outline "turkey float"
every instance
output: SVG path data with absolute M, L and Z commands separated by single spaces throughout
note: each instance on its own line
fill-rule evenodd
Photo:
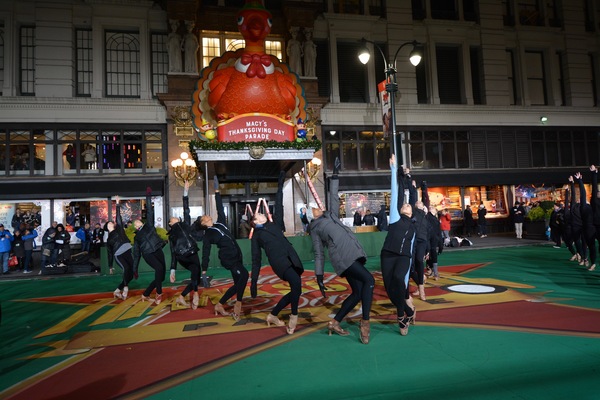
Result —
M 245 40 L 245 48 L 227 52 L 211 61 L 210 65 L 202 70 L 193 97 L 193 120 L 201 140 L 225 142 L 290 141 L 296 140 L 296 121 L 306 119 L 306 102 L 302 87 L 298 81 L 298 76 L 274 56 L 267 54 L 265 50 L 265 39 L 270 32 L 272 24 L 271 13 L 265 9 L 261 1 L 247 1 L 237 16 L 238 28 Z

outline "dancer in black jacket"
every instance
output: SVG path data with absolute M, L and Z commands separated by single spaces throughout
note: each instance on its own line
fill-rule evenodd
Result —
M 171 255 L 171 265 L 170 280 L 173 284 L 176 280 L 176 272 L 177 262 L 191 272 L 190 281 L 177 299 L 176 303 L 186 308 L 189 306 L 184 298 L 192 291 L 194 292 L 192 297 L 191 306 L 192 309 L 197 309 L 199 302 L 198 284 L 199 280 L 201 267 L 198 255 L 198 247 L 195 239 L 192 234 L 188 192 L 190 184 L 187 180 L 184 185 L 183 201 L 184 219 L 183 221 L 176 217 L 171 217 L 169 221 L 170 230 L 169 233 L 169 240 Z
M 407 335 L 410 323 L 414 323 L 416 311 L 406 303 L 406 292 L 408 288 L 408 282 L 413 256 L 413 252 L 416 233 L 412 219 L 412 206 L 406 202 L 401 206 L 399 214 L 397 206 L 401 200 L 402 194 L 398 194 L 397 173 L 397 167 L 394 154 L 390 159 L 391 175 L 392 180 L 391 193 L 389 229 L 381 252 L 381 268 L 385 289 L 392 303 L 396 306 L 398 322 L 401 336 Z
M 563 224 L 561 233 L 561 237 L 567 248 L 571 252 L 572 256 L 570 259 L 572 261 L 576 260 L 578 256 L 574 246 L 572 231 L 572 219 L 571 210 L 574 203 L 573 194 L 574 189 L 574 185 L 572 181 L 570 183 L 570 188 L 566 190 L 565 195 L 565 204 L 563 210 Z
M 595 239 L 600 245 L 600 193 L 598 190 L 598 170 L 595 165 L 590 166 L 590 170 L 592 173 L 592 189 L 590 203 L 592 208 L 593 216 L 593 223 L 595 230 Z M 588 270 L 590 271 L 594 271 L 596 267 L 596 263 L 592 263 L 592 264 Z M 594 241 L 594 248 L 596 244 Z
M 283 296 L 267 317 L 266 321 L 268 326 L 272 323 L 278 326 L 286 325 L 276 317 L 282 309 L 291 303 L 291 313 L 287 330 L 287 334 L 293 334 L 297 325 L 299 300 L 301 293 L 301 275 L 304 270 L 302 263 L 296 251 L 284 235 L 283 214 L 283 185 L 286 174 L 282 171 L 279 176 L 279 180 L 274 213 L 274 222 L 270 222 L 264 214 L 260 213 L 255 214 L 253 220 L 255 227 L 251 242 L 252 256 L 252 271 L 251 294 L 254 299 L 257 295 L 257 284 L 261 266 L 261 249 L 263 249 L 275 274 L 281 279 L 289 283 L 290 287 L 290 292 Z
M 156 296 L 154 301 L 157 305 L 161 303 L 162 299 L 162 283 L 165 279 L 166 267 L 163 249 L 166 242 L 159 237 L 154 226 L 154 207 L 152 203 L 152 189 L 148 187 L 146 193 L 146 197 L 147 219 L 145 224 L 140 220 L 134 220 L 133 224 L 136 229 L 133 248 L 134 268 L 134 273 L 138 272 L 139 263 L 142 257 L 155 271 L 154 279 L 145 290 L 141 297 L 141 301 L 148 301 L 151 293 L 156 289 Z
M 134 275 L 133 268 L 134 263 L 132 253 L 132 246 L 125 232 L 120 211 L 120 201 L 118 195 L 116 198 L 116 223 L 112 221 L 107 222 L 105 229 L 108 233 L 106 244 L 108 259 L 108 266 L 112 272 L 114 260 L 123 271 L 123 278 L 117 289 L 113 293 L 114 297 L 124 300 L 128 298 L 128 286 Z
M 423 201 L 416 200 L 416 197 L 412 198 L 410 203 L 412 207 L 413 213 L 412 217 L 415 223 L 416 237 L 413 265 L 413 269 L 411 273 L 412 280 L 418 285 L 418 290 L 412 293 L 412 297 L 418 297 L 424 301 L 426 300 L 425 287 L 424 288 L 425 278 L 425 271 L 426 259 L 428 258 L 430 250 L 429 245 L 430 225 L 427 219 L 427 208 L 429 201 L 426 182 L 421 183 Z M 416 193 L 416 188 L 413 184 L 413 189 Z
M 202 270 L 203 282 L 207 282 L 206 273 L 209 263 L 211 247 L 214 243 L 218 248 L 218 256 L 222 266 L 231 272 L 234 284 L 227 290 L 215 306 L 215 315 L 220 314 L 225 316 L 231 315 L 234 320 L 238 321 L 241 317 L 243 296 L 247 283 L 249 274 L 243 263 L 242 252 L 234 236 L 227 227 L 223 204 L 219 189 L 219 183 L 216 174 L 213 181 L 214 182 L 215 196 L 218 218 L 216 222 L 208 215 L 204 215 L 201 219 L 201 224 L 206 230 L 203 240 Z M 225 311 L 223 306 L 235 293 L 236 299 L 233 312 L 231 314 Z
M 575 260 L 583 264 L 585 261 L 587 255 L 587 251 L 585 241 L 582 240 L 583 224 L 580 199 L 576 198 L 574 186 L 575 179 L 571 175 L 569 178 L 569 182 L 571 182 L 571 211 L 570 215 L 571 217 L 570 221 L 571 229 L 571 238 L 575 246 L 576 254 L 571 260 Z
M 585 265 L 586 267 L 590 267 L 590 263 L 595 266 L 596 262 L 596 249 L 595 242 L 596 230 L 594 224 L 594 220 L 593 211 L 591 205 L 587 203 L 586 192 L 582 179 L 582 175 L 578 172 L 575 177 L 579 186 L 580 196 L 580 206 L 582 222 L 582 240 L 585 244 L 589 257 L 585 257 L 580 263 L 580 265 Z

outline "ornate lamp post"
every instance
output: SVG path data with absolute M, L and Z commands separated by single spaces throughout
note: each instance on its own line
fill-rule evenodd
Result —
M 182 152 L 179 158 L 172 161 L 171 165 L 173 169 L 173 173 L 175 177 L 177 182 L 180 186 L 184 186 L 186 182 L 190 182 L 190 185 L 193 185 L 198 174 L 198 169 L 193 159 L 190 158 L 187 152 Z
M 407 45 L 412 45 L 413 47 L 409 57 L 410 61 L 413 66 L 417 66 L 420 62 L 422 57 L 423 51 L 422 45 L 416 41 L 405 42 L 398 48 L 394 56 L 392 64 L 388 62 L 382 49 L 375 42 L 363 38 L 361 41 L 365 44 L 364 48 L 359 55 L 359 60 L 365 65 L 370 59 L 370 53 L 366 46 L 366 43 L 370 43 L 378 49 L 384 61 L 385 66 L 386 86 L 386 90 L 389 94 L 390 100 L 393 148 L 393 152 L 396 156 L 398 165 L 403 165 L 403 154 L 397 152 L 396 133 L 396 119 L 395 96 L 398 91 L 398 86 L 396 78 L 397 69 L 396 68 L 396 60 L 400 50 Z

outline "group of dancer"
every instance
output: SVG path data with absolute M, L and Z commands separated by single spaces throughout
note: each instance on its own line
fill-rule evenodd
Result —
M 587 195 L 582 174 L 578 172 L 568 178 L 569 188 L 566 194 L 564 207 L 560 204 L 556 204 L 550 219 L 551 237 L 556 243 L 555 247 L 561 247 L 562 240 L 573 256 L 569 260 L 578 262 L 580 266 L 584 266 L 590 271 L 595 271 L 597 263 L 597 255 L 596 242 L 600 243 L 600 193 L 598 189 L 598 168 L 592 164 L 589 169 L 591 173 L 591 196 L 589 204 L 587 200 Z M 576 183 L 578 187 L 578 197 L 576 193 Z
M 257 212 L 253 215 L 251 241 L 252 268 L 251 277 L 244 266 L 242 252 L 236 240 L 225 224 L 225 215 L 217 177 L 213 177 L 218 218 L 215 222 L 210 215 L 201 216 L 200 222 L 205 232 L 202 242 L 202 256 L 196 241 L 191 233 L 188 195 L 189 184 L 185 185 L 183 198 L 184 218 L 170 217 L 169 243 L 171 255 L 171 283 L 176 281 L 175 269 L 179 263 L 190 272 L 190 281 L 176 300 L 176 304 L 194 309 L 199 305 L 199 285 L 211 287 L 207 272 L 212 246 L 216 245 L 221 265 L 230 271 L 233 282 L 214 307 L 215 315 L 231 316 L 236 321 L 242 317 L 242 301 L 249 277 L 251 298 L 257 298 L 263 250 L 274 273 L 289 285 L 289 292 L 282 297 L 266 317 L 267 326 L 285 326 L 288 334 L 294 334 L 298 323 L 298 310 L 301 293 L 301 278 L 304 268 L 298 253 L 284 235 L 283 212 L 283 186 L 286 174 L 282 171 L 279 176 L 273 215 Z M 419 289 L 412 295 L 426 301 L 424 285 L 427 274 L 438 280 L 437 255 L 442 252 L 443 242 L 436 208 L 430 205 L 425 181 L 421 186 L 423 201 L 417 200 L 417 189 L 408 169 L 403 169 L 399 177 L 395 158 L 393 154 L 390 161 L 392 183 L 389 228 L 381 253 L 381 268 L 385 289 L 396 309 L 400 333 L 406 336 L 410 323 L 414 324 L 416 311 L 409 289 L 409 276 L 414 280 Z M 367 255 L 354 233 L 339 218 L 338 174 L 339 164 L 336 160 L 329 187 L 328 206 L 307 209 L 308 229 L 312 240 L 315 258 L 315 275 L 322 297 L 327 297 L 324 281 L 325 247 L 335 274 L 347 280 L 351 292 L 344 300 L 339 310 L 327 324 L 328 332 L 346 336 L 350 333 L 340 325 L 346 316 L 360 303 L 362 316 L 359 327 L 361 343 L 368 344 L 370 339 L 370 316 L 375 280 L 366 267 Z M 154 226 L 154 213 L 151 197 L 152 192 L 149 187 L 146 194 L 147 221 L 134 220 L 135 236 L 132 246 L 125 234 L 120 213 L 119 197 L 116 201 L 116 222 L 107 223 L 106 228 L 109 233 L 107 243 L 109 267 L 116 261 L 123 271 L 123 279 L 114 293 L 114 298 L 127 299 L 129 282 L 135 277 L 142 257 L 154 271 L 154 278 L 139 299 L 160 304 L 162 300 L 162 284 L 167 273 L 163 249 L 165 243 L 158 235 Z M 279 319 L 279 313 L 289 305 L 291 309 L 288 324 Z M 232 311 L 226 311 L 225 306 L 234 295 L 236 300 Z M 154 299 L 149 298 L 154 289 L 157 293 Z M 190 293 L 191 305 L 184 299 Z

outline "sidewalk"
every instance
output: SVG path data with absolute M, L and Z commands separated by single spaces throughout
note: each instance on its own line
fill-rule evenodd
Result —
M 517 239 L 512 231 L 508 233 L 496 234 L 489 235 L 484 238 L 475 235 L 471 237 L 467 237 L 473 244 L 473 246 L 455 247 L 446 247 L 443 251 L 470 250 L 494 248 L 536 245 L 552 246 L 555 243 L 551 241 L 522 238 L 524 239 Z
M 34 267 L 32 273 L 27 273 L 27 274 L 22 271 L 10 269 L 10 273 L 5 275 L 0 273 L 0 279 L 8 280 L 9 279 L 18 279 L 39 278 L 58 277 L 62 276 L 85 275 L 99 275 L 100 273 L 96 272 L 68 273 L 64 274 L 48 275 L 40 275 L 40 265 L 41 251 L 34 251 L 32 259 L 32 263 Z M 88 260 L 97 266 L 101 265 L 100 258 L 91 258 Z

